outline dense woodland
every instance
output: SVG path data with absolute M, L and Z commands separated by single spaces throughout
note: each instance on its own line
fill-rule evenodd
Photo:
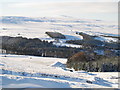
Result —
M 40 41 L 42 40 L 35 38 L 33 39 L 29 39 L 21 37 L 12 37 L 5 36 L 1 37 L 2 39 L 2 49 L 6 50 L 6 53 L 18 54 L 27 55 L 39 56 L 48 57 L 64 58 L 67 58 L 78 52 L 82 50 L 82 49 L 73 48 L 69 47 L 59 47 L 52 44 L 52 42 L 44 41 Z
M 67 63 L 67 67 L 69 68 L 73 68 L 77 71 L 78 70 L 84 70 L 90 72 L 116 72 L 120 71 L 119 63 L 119 59 L 120 57 L 118 56 L 111 56 L 111 57 L 100 55 L 99 55 L 94 54 L 96 53 L 88 54 L 84 52 L 80 52 L 73 55 L 73 56 L 68 59 Z
M 1 46 L 2 46 L 1 49 L 4 50 L 4 53 L 12 54 L 29 55 L 38 56 L 49 57 L 64 58 L 68 58 L 66 65 L 69 68 L 73 68 L 77 71 L 78 70 L 84 70 L 90 72 L 113 72 L 120 71 L 119 66 L 119 56 L 120 58 L 119 52 L 115 51 L 120 49 L 116 47 L 117 44 L 114 45 L 116 46 L 112 48 L 108 47 L 110 48 L 107 47 L 109 43 L 106 44 L 106 47 L 100 46 L 96 46 L 94 43 L 94 45 L 87 42 L 86 41 L 86 40 L 81 41 L 76 40 L 72 41 L 67 41 L 67 43 L 72 43 L 80 45 L 83 45 L 83 48 L 79 48 L 65 47 L 59 47 L 52 44 L 52 42 L 45 41 L 41 41 L 41 40 L 37 38 L 31 39 L 29 39 L 21 37 L 16 37 L 2 36 L 0 39 L 2 39 L 2 42 L 0 42 Z M 104 55 L 100 55 L 94 52 L 94 50 L 104 50 Z M 96 41 L 96 43 L 99 43 L 104 44 L 103 42 Z

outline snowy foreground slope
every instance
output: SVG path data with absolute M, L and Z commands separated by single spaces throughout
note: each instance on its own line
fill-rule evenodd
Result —
M 0 67 L 2 70 L 2 74 L 0 74 L 0 76 L 2 79 L 2 88 L 118 88 L 118 73 L 116 72 L 92 72 L 78 71 L 74 71 L 74 69 L 71 73 L 70 69 L 66 68 L 65 65 L 67 59 L 56 58 L 38 57 L 33 56 L 15 55 L 0 55 L 1 59 L 0 60 Z

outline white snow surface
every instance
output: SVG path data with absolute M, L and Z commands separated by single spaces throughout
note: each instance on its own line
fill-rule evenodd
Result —
M 81 19 L 70 17 L 42 17 L 38 18 L 32 17 L 34 18 L 28 17 L 20 17 L 11 16 L 7 17 L 2 17 L 2 23 L 0 23 L 0 36 L 11 36 L 15 37 L 17 36 L 21 36 L 29 38 L 40 38 L 42 40 L 53 41 L 55 40 L 51 38 L 44 33 L 48 31 L 55 32 L 59 32 L 66 36 L 66 39 L 61 40 L 63 41 L 70 40 L 79 40 L 83 38 L 81 36 L 76 34 L 76 32 L 83 32 L 92 35 L 97 35 L 95 36 L 104 35 L 110 35 L 117 36 L 118 34 L 118 26 L 116 21 L 116 23 L 104 21 L 98 20 Z M 116 41 L 116 38 L 115 40 L 110 38 L 105 39 L 107 38 L 101 37 L 103 38 L 98 38 L 106 41 L 109 40 L 107 41 L 113 40 L 111 41 Z
M 59 58 L 40 57 L 33 56 L 17 55 L 1 54 L 0 57 L 0 67 L 2 72 L 0 75 L 2 81 L 1 82 L 2 88 L 118 88 L 118 72 L 91 72 L 79 71 L 75 71 L 72 69 L 67 69 L 65 65 L 67 61 L 67 59 Z M 73 70 L 73 72 L 69 71 L 72 70 Z

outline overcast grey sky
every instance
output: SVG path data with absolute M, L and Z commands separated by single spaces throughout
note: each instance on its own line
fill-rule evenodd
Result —
M 2 0 L 1 2 L 0 0 L 1 8 L 1 16 L 27 16 L 42 17 L 46 17 L 44 16 L 51 17 L 57 17 L 61 15 L 63 15 L 75 17 L 80 18 L 93 19 L 97 19 L 109 21 L 117 21 L 118 17 L 118 0 L 9 0 L 9 3 L 8 0 Z

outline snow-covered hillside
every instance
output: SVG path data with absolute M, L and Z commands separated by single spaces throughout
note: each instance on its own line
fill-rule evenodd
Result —
M 75 70 L 66 68 L 66 65 L 67 59 L 42 57 L 19 55 L 0 54 L 0 67 L 2 71 L 2 73 L 0 73 L 2 87 L 5 88 L 118 88 L 118 72 L 94 72 L 76 71 Z M 115 41 L 116 43 L 117 39 L 116 38 L 100 36 L 100 35 L 113 36 L 118 36 L 118 28 L 117 23 L 103 21 L 99 20 L 79 19 L 71 17 L 59 16 L 61 17 L 24 17 L 9 16 L 5 17 L 0 17 L 0 36 L 3 36 L 20 37 L 20 36 L 28 38 L 38 38 L 42 40 L 50 41 L 54 41 L 53 44 L 59 46 L 75 47 L 79 48 L 83 46 L 79 45 L 65 43 L 66 40 L 79 40 L 83 39 L 83 37 L 75 33 L 78 32 L 82 32 L 91 35 L 99 36 L 94 39 L 105 41 Z M 59 32 L 65 35 L 66 39 L 60 39 L 59 42 L 55 42 L 55 40 L 48 36 L 45 32 L 51 32 Z
M 0 67 L 2 70 L 2 74 L 0 74 L 0 77 L 2 77 L 2 88 L 118 88 L 118 73 L 116 72 L 100 72 L 88 72 L 90 73 L 83 71 L 75 71 L 71 69 L 66 68 L 65 64 L 67 60 L 67 59 L 54 58 L 40 57 L 31 56 L 17 55 L 0 55 L 1 59 L 0 60 Z
M 39 38 L 43 40 L 51 41 L 55 41 L 45 34 L 45 32 L 50 31 L 59 32 L 65 35 L 67 39 L 64 40 L 78 40 L 83 38 L 75 33 L 78 31 L 79 32 L 84 32 L 91 35 L 97 35 L 95 36 L 103 35 L 107 35 L 118 36 L 118 28 L 117 23 L 109 22 L 98 20 L 80 19 L 75 18 L 71 17 L 66 17 L 62 16 L 58 17 L 43 17 L 39 18 L 31 17 L 22 17 L 8 16 L 6 17 L 2 17 L 0 20 L 1 24 L 0 25 L 1 26 L 0 31 L 0 36 L 21 36 L 29 38 Z M 101 37 L 97 39 L 103 40 L 110 41 L 110 40 L 115 41 L 117 40 L 112 38 L 107 38 Z M 64 41 L 63 39 L 62 41 Z

